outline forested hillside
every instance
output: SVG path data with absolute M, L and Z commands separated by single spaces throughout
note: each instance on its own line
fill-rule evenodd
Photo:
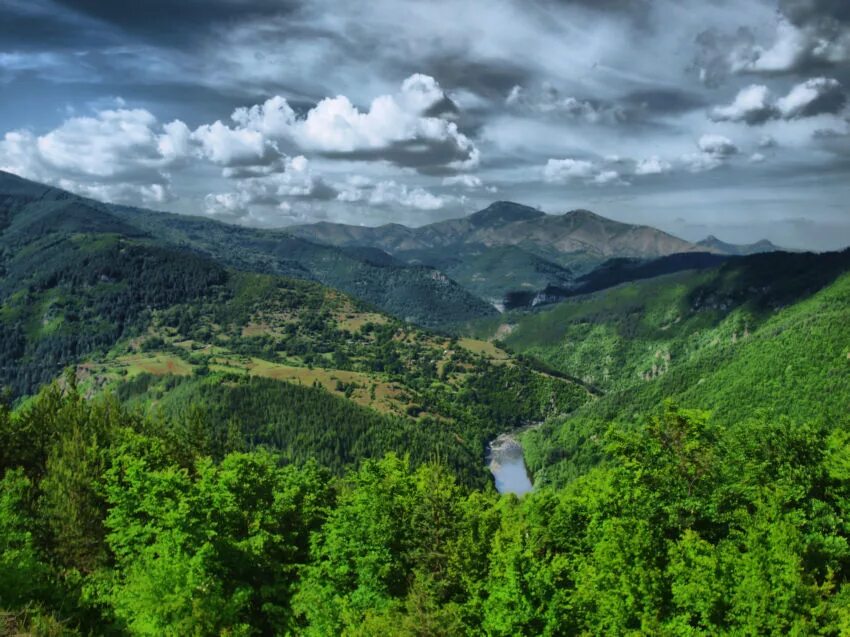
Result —
M 342 290 L 370 303 L 399 318 L 430 327 L 443 327 L 452 323 L 495 314 L 493 306 L 463 289 L 445 275 L 431 268 L 406 265 L 377 250 L 369 251 L 347 250 L 321 245 L 297 238 L 286 232 L 234 226 L 199 217 L 190 217 L 102 203 L 20 178 L 0 171 L 0 272 L 15 265 L 5 263 L 9 259 L 18 258 L 23 247 L 33 244 L 23 256 L 31 259 L 39 249 L 77 233 L 95 234 L 112 233 L 125 237 L 142 238 L 159 248 L 206 255 L 221 265 L 247 271 L 277 274 L 315 280 Z M 36 274 L 42 270 L 39 264 L 33 260 L 27 264 Z M 62 263 L 59 252 L 50 252 L 53 263 Z
M 0 206 L 0 382 L 6 389 L 0 402 L 0 634 L 174 636 L 299 635 L 400 636 L 632 634 L 847 634 L 850 629 L 850 319 L 850 252 L 823 254 L 771 253 L 727 259 L 696 253 L 653 262 L 615 260 L 576 280 L 593 292 L 544 310 L 465 322 L 475 338 L 431 332 L 400 319 L 408 303 L 437 317 L 454 298 L 403 281 L 426 270 L 434 285 L 456 289 L 433 270 L 407 268 L 374 248 L 323 248 L 291 237 L 100 205 L 14 180 Z M 522 498 L 495 493 L 485 463 L 486 444 L 501 434 L 519 431 L 536 488 Z M 392 289 L 411 291 L 392 317 L 374 305 L 312 280 L 320 274 L 387 291 L 382 307 L 399 301 Z M 569 275 L 508 247 L 505 266 L 547 277 Z M 461 307 L 451 320 L 482 316 Z
M 482 455 L 487 440 L 505 430 L 572 410 L 590 397 L 584 387 L 536 372 L 487 344 L 432 335 L 379 313 L 339 293 L 310 282 L 229 271 L 207 259 L 109 235 L 76 235 L 51 241 L 42 250 L 20 251 L 10 262 L 6 298 L 0 316 L 8 328 L 2 331 L 4 383 L 15 396 L 31 393 L 71 364 L 88 394 L 108 388 L 146 408 L 178 411 L 204 405 L 218 429 L 203 434 L 216 438 L 235 426 L 242 446 L 270 445 L 294 458 L 318 457 L 336 471 L 360 458 L 410 450 L 418 462 L 441 455 L 463 480 L 481 485 L 486 477 Z M 191 382 L 176 383 L 174 376 L 196 378 Z M 259 377 L 270 379 L 266 384 L 246 381 Z M 250 404 L 262 405 L 261 413 L 252 412 Z M 290 419 L 297 404 L 297 423 Z
M 189 429 L 132 414 L 113 399 L 82 400 L 73 387 L 52 387 L 14 412 L 0 409 L 0 548 L 2 621 L 7 632 L 59 635 L 313 635 L 818 634 L 841 635 L 850 630 L 850 528 L 850 443 L 846 418 L 832 427 L 783 419 L 753 419 L 718 428 L 704 412 L 667 410 L 629 429 L 612 429 L 600 438 L 609 460 L 561 489 L 542 487 L 520 500 L 459 486 L 437 459 L 415 469 L 396 455 L 369 461 L 337 480 L 313 461 L 291 464 L 269 450 L 232 451 L 216 458 Z
M 598 436 L 614 422 L 628 427 L 668 398 L 680 405 L 711 410 L 713 422 L 726 427 L 751 418 L 790 418 L 795 422 L 818 422 L 833 426 L 850 412 L 850 251 L 820 255 L 777 253 L 748 257 L 703 273 L 682 273 L 622 287 L 564 303 L 550 311 L 518 318 L 515 329 L 505 338 L 510 348 L 533 354 L 564 373 L 577 374 L 606 394 L 564 421 L 552 421 L 525 436 L 526 458 L 540 479 L 561 483 L 596 464 L 605 455 Z

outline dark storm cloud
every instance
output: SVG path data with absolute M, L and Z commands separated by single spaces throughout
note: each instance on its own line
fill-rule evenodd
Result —
M 141 0 L 133 2 L 94 0 L 54 0 L 57 4 L 99 21 L 126 34 L 131 34 L 146 40 L 180 48 L 190 45 L 195 39 L 208 33 L 211 27 L 248 19 L 285 15 L 297 9 L 300 3 L 286 0 Z
M 845 0 L 780 0 L 772 34 L 758 36 L 751 25 L 742 25 L 734 30 L 712 27 L 701 32 L 695 40 L 699 48 L 693 65 L 706 85 L 717 86 L 731 74 L 759 74 L 764 76 L 793 74 L 804 76 L 846 67 L 850 60 L 850 4 Z
M 792 22 L 800 26 L 813 23 L 818 24 L 837 22 L 850 23 L 850 4 L 844 0 L 780 0 L 780 9 Z
M 411 168 L 428 175 L 450 175 L 463 171 L 452 167 L 452 164 L 468 162 L 473 156 L 470 148 L 460 147 L 454 139 L 410 139 L 391 143 L 384 147 L 351 151 L 329 151 L 320 153 L 326 158 L 368 162 L 387 161 L 400 167 Z

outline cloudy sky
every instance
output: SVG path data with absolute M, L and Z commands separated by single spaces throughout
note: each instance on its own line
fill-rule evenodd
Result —
M 467 214 L 497 199 L 515 200 L 555 213 L 582 206 L 619 220 L 651 224 L 693 240 L 711 233 L 739 243 L 766 237 L 789 247 L 838 248 L 850 243 L 850 0 L 205 0 L 118 2 L 111 0 L 0 0 L 0 168 L 103 200 L 214 217 L 226 221 L 271 227 L 321 220 L 373 225 L 390 221 L 416 225 Z

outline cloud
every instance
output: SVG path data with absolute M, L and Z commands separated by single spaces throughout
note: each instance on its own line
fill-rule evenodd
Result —
M 724 80 L 727 75 L 748 73 L 765 75 L 806 74 L 826 68 L 837 67 L 850 62 L 850 30 L 848 24 L 846 3 L 841 0 L 784 0 L 781 4 L 773 35 L 768 44 L 759 43 L 753 31 L 746 27 L 741 27 L 733 33 L 724 33 L 714 28 L 703 31 L 697 36 L 698 51 L 694 63 L 700 74 L 700 79 L 708 85 L 715 86 Z
M 475 189 L 483 187 L 483 182 L 478 176 L 467 174 L 450 176 L 443 178 L 442 185 L 447 186 L 462 186 L 469 189 Z
M 607 214 L 642 216 L 641 221 L 663 223 L 663 207 L 679 215 L 692 193 L 699 193 L 702 209 L 714 216 L 717 197 L 727 196 L 722 209 L 767 218 L 798 205 L 811 215 L 844 214 L 848 138 L 837 136 L 846 125 L 847 109 L 831 116 L 826 84 L 793 91 L 811 78 L 831 78 L 850 87 L 850 65 L 844 53 L 850 5 L 846 0 L 663 1 L 601 0 L 468 0 L 377 0 L 367 3 L 333 3 L 328 0 L 212 0 L 208 3 L 151 0 L 140 7 L 89 0 L 12 0 L 0 23 L 0 85 L 3 89 L 0 164 L 95 197 L 148 202 L 174 211 L 194 213 L 209 208 L 242 211 L 241 221 L 332 218 L 360 223 L 447 218 L 461 213 L 460 196 L 465 195 L 473 206 L 488 204 L 487 186 L 499 184 L 501 196 L 555 209 L 563 205 L 564 183 L 575 184 L 573 203 Z M 132 110 L 139 105 L 157 118 L 139 146 L 116 150 L 113 139 L 96 132 L 78 154 L 80 167 L 66 159 L 50 164 L 36 142 L 77 115 L 99 119 L 101 110 Z M 723 133 L 741 149 L 731 156 L 692 145 L 702 132 Z M 734 81 L 726 91 L 713 93 L 683 73 L 680 62 L 697 51 L 705 85 Z M 544 177 L 549 158 L 590 162 L 591 168 L 561 166 Z M 738 91 L 754 85 L 769 88 L 759 101 L 747 102 Z M 758 191 L 776 199 L 758 213 L 747 204 Z M 698 171 L 734 163 L 728 179 Z M 288 163 L 301 155 L 308 161 L 309 180 Z M 757 144 L 762 133 L 774 137 L 780 145 L 768 151 Z M 748 160 L 758 152 L 768 157 L 769 170 Z M 348 175 L 368 176 L 370 184 L 348 185 Z M 129 105 L 106 104 L 106 96 L 121 94 Z M 612 186 L 627 181 L 634 185 L 625 197 Z M 708 116 L 719 124 L 702 130 Z M 62 133 L 70 157 L 71 136 Z
M 337 200 L 349 203 L 367 203 L 374 206 L 391 206 L 396 205 L 425 211 L 442 209 L 447 203 L 463 200 L 452 197 L 437 196 L 421 187 L 411 187 L 393 180 L 383 180 L 376 183 L 371 179 L 360 176 L 352 176 L 343 184 L 338 185 L 339 191 Z
M 191 140 L 199 143 L 203 155 L 212 162 L 225 167 L 261 165 L 273 162 L 279 155 L 274 147 L 268 143 L 261 132 L 245 128 L 231 128 L 216 120 L 213 124 L 199 126 L 191 135 Z
M 330 200 L 337 196 L 337 191 L 314 173 L 309 160 L 305 156 L 299 156 L 283 159 L 275 169 L 267 174 L 251 172 L 240 172 L 229 175 L 235 182 L 234 191 L 207 194 L 204 201 L 207 214 L 237 218 L 242 218 L 253 215 L 260 209 L 290 210 L 290 200 Z
M 604 185 L 629 185 L 621 177 L 620 173 L 616 170 L 611 169 L 592 161 L 569 158 L 559 159 L 549 159 L 543 170 L 544 180 L 549 183 L 562 184 L 574 182 L 583 182 L 587 184 Z
M 223 177 L 237 182 L 234 192 L 212 193 L 204 199 L 207 211 L 234 215 L 252 205 L 268 205 L 276 197 L 334 198 L 338 193 L 307 170 L 304 152 L 328 158 L 393 163 L 425 173 L 455 174 L 459 179 L 451 183 L 477 189 L 481 179 L 457 173 L 477 166 L 481 155 L 470 138 L 461 133 L 455 120 L 458 110 L 433 77 L 415 73 L 403 81 L 397 93 L 375 97 L 368 110 L 360 111 L 345 95 L 322 100 L 300 117 L 282 96 L 275 96 L 260 104 L 235 109 L 228 124 L 219 120 L 191 129 L 179 119 L 163 125 L 146 109 L 114 108 L 97 110 L 93 116 L 73 116 L 40 137 L 26 130 L 10 131 L 0 142 L 0 166 L 8 171 L 55 184 L 61 179 L 76 192 L 113 201 L 159 203 L 171 200 L 165 189 L 172 171 L 195 162 L 219 166 Z M 421 209 L 438 209 L 443 200 L 420 188 L 406 188 L 389 179 L 372 188 L 369 201 L 381 205 L 389 201 Z
M 640 160 L 636 163 L 634 171 L 635 175 L 643 176 L 644 175 L 653 175 L 666 173 L 672 171 L 672 165 L 668 162 L 656 156 L 652 156 L 652 157 Z
M 783 118 L 788 119 L 796 119 L 830 113 L 840 112 L 847 103 L 847 97 L 838 81 L 830 78 L 818 77 L 794 86 L 787 96 L 779 99 L 776 105 Z
M 377 183 L 368 198 L 369 203 L 373 205 L 383 205 L 396 204 L 421 210 L 436 210 L 441 208 L 446 204 L 444 199 L 431 193 L 420 187 L 409 188 L 406 184 L 400 184 L 392 180 Z
M 594 124 L 605 122 L 617 122 L 625 120 L 628 115 L 625 108 L 596 101 L 586 100 L 564 95 L 551 84 L 544 82 L 539 89 L 528 89 L 518 85 L 513 86 L 505 100 L 505 105 L 516 112 L 555 116 L 571 120 Z
M 765 134 L 760 137 L 757 143 L 758 147 L 762 149 L 768 149 L 777 147 L 778 143 L 774 137 L 770 135 Z
M 771 102 L 769 89 L 763 85 L 750 85 L 740 91 L 730 105 L 715 107 L 710 112 L 710 118 L 714 121 L 721 121 L 744 122 L 751 125 L 763 123 L 777 116 L 779 112 Z
M 615 155 L 611 155 L 600 160 L 556 159 L 549 159 L 543 170 L 544 181 L 551 183 L 561 183 L 580 182 L 593 185 L 631 185 L 630 177 L 642 178 L 647 176 L 666 174 L 674 170 L 673 164 L 658 156 L 653 156 L 636 160 Z
M 46 51 L 27 52 L 21 51 L 2 51 L 0 55 L 0 84 L 8 83 L 23 76 L 30 75 L 58 83 L 79 82 L 90 82 L 95 79 L 89 70 L 81 68 L 66 56 L 54 52 Z
M 135 179 L 143 175 L 155 176 L 168 160 L 160 153 L 156 130 L 157 120 L 151 113 L 143 109 L 102 110 L 94 117 L 76 117 L 66 120 L 61 126 L 36 139 L 37 151 L 42 161 L 58 171 L 104 178 Z
M 518 110 L 523 110 L 541 113 L 556 113 L 564 115 L 570 118 L 583 119 L 587 121 L 598 121 L 600 114 L 591 103 L 568 96 L 561 96 L 558 90 L 549 84 L 544 84 L 540 90 L 530 91 L 519 85 L 513 86 L 506 99 L 505 104 Z
M 237 109 L 231 119 L 239 126 L 233 131 L 245 131 L 253 136 L 245 140 L 253 142 L 249 149 L 259 154 L 264 139 L 273 144 L 287 142 L 303 151 L 321 153 L 325 156 L 374 161 L 387 160 L 400 166 L 413 167 L 423 172 L 468 170 L 478 165 L 481 156 L 471 139 L 461 132 L 453 120 L 456 108 L 434 78 L 421 74 L 414 74 L 405 79 L 398 93 L 391 95 L 381 95 L 373 100 L 368 110 L 360 111 L 348 97 L 341 95 L 321 100 L 303 116 L 299 117 L 284 98 L 276 96 L 259 105 Z
M 544 169 L 543 174 L 545 181 L 552 183 L 564 183 L 578 179 L 588 179 L 593 177 L 597 171 L 595 164 L 590 161 L 566 158 L 564 159 L 549 159 Z
M 25 130 L 9 131 L 0 141 L 0 169 L 33 179 L 61 186 L 83 195 L 109 201 L 154 204 L 163 203 L 173 199 L 169 186 L 169 169 L 188 152 L 188 131 L 180 121 L 161 126 L 154 115 L 145 109 L 101 109 L 93 116 L 71 117 L 52 130 L 39 136 Z
M 717 107 L 710 111 L 709 117 L 714 121 L 744 122 L 751 125 L 763 124 L 772 119 L 798 119 L 825 114 L 834 114 L 840 112 L 846 104 L 847 98 L 839 82 L 835 79 L 820 77 L 810 79 L 794 86 L 786 96 L 773 101 L 767 87 L 763 85 L 751 85 L 741 90 L 730 105 Z
M 738 148 L 730 139 L 722 135 L 710 134 L 705 134 L 700 137 L 697 144 L 701 152 L 725 158 L 738 153 Z
M 600 185 L 610 184 L 629 185 L 626 181 L 622 180 L 619 172 L 612 170 L 601 170 L 592 178 L 592 183 Z
M 101 201 L 140 203 L 149 206 L 159 206 L 174 201 L 176 197 L 171 190 L 170 184 L 143 184 L 137 185 L 126 183 L 107 184 L 99 183 L 86 183 L 63 178 L 58 180 L 57 186 L 75 193 Z
M 704 134 L 697 140 L 698 153 L 685 154 L 681 159 L 690 171 L 696 173 L 709 171 L 719 167 L 732 157 L 738 154 L 739 148 L 727 137 L 715 134 Z

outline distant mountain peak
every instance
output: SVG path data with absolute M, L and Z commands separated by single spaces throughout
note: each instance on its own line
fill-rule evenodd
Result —
M 748 244 L 735 244 L 723 241 L 711 233 L 704 239 L 698 242 L 697 245 L 703 247 L 728 255 L 745 255 L 778 251 L 784 250 L 767 239 L 762 239 L 754 243 Z
M 573 209 L 561 215 L 562 218 L 573 222 L 599 222 L 609 224 L 618 224 L 622 223 L 603 216 L 586 209 Z
M 589 218 L 608 219 L 587 209 L 579 208 L 580 209 L 575 209 L 565 212 L 563 216 L 579 218 Z
M 546 217 L 545 213 L 537 209 L 510 201 L 498 201 L 493 203 L 486 208 L 473 214 L 467 218 L 476 225 L 492 225 L 512 223 L 520 221 L 526 221 Z

